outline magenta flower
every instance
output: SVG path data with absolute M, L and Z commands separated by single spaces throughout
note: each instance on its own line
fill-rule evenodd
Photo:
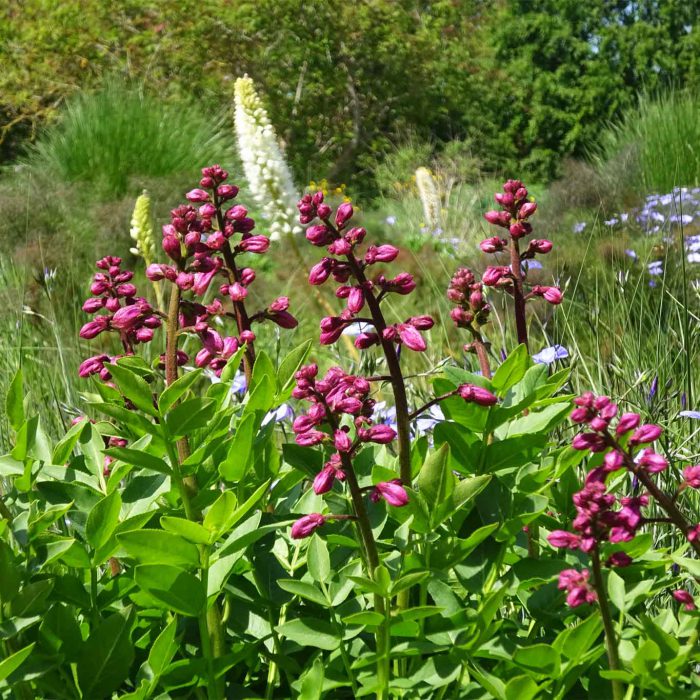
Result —
M 594 603 L 597 599 L 596 594 L 588 582 L 589 578 L 589 572 L 586 568 L 580 572 L 574 569 L 568 569 L 563 571 L 559 574 L 558 589 L 567 591 L 567 604 L 571 607 L 577 607 L 586 603 Z
M 694 466 L 686 466 L 683 471 L 684 483 L 693 488 L 700 488 L 700 465 L 696 465 Z
M 550 533 L 547 538 L 551 545 L 557 548 L 578 549 L 581 543 L 581 539 L 579 535 L 561 530 L 555 530 Z
M 628 442 L 630 446 L 649 443 L 655 441 L 663 432 L 660 426 L 652 424 L 644 424 L 635 430 Z

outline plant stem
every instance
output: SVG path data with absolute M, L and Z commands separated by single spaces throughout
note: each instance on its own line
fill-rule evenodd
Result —
M 400 472 L 400 477 L 403 483 L 410 486 L 412 482 L 410 450 L 410 423 L 408 405 L 405 384 L 397 352 L 393 341 L 384 339 L 383 332 L 387 327 L 379 301 L 375 295 L 360 263 L 351 252 L 346 257 L 354 276 L 363 288 L 365 292 L 365 298 L 370 311 L 375 329 L 379 336 L 389 371 L 395 402 Z
M 202 654 L 206 663 L 208 680 L 207 691 L 207 697 L 211 700 L 219 700 L 222 696 L 220 685 L 217 681 L 213 665 L 212 642 L 210 635 L 209 615 L 206 601 L 204 609 L 200 614 L 198 618 Z M 207 548 L 202 546 L 202 566 L 200 574 L 202 585 L 206 595 L 208 581 L 208 569 L 209 565 Z
M 620 669 L 616 637 L 607 597 L 604 583 L 602 577 L 600 559 L 597 546 L 591 554 L 592 567 L 593 573 L 593 583 L 597 596 L 604 628 L 606 647 L 610 671 L 616 671 Z M 611 681 L 614 700 L 623 700 L 624 693 L 620 680 L 614 679 Z
M 510 246 L 511 266 L 511 272 L 513 276 L 513 289 L 514 311 L 518 341 L 519 344 L 524 344 L 529 353 L 527 325 L 526 320 L 526 307 L 523 289 L 523 280 L 518 240 L 511 237 Z
M 482 374 L 487 379 L 491 379 L 492 376 L 490 366 L 487 350 L 482 337 L 479 331 L 473 330 L 472 331 L 474 338 L 473 342 L 479 362 Z
M 166 375 L 166 385 L 169 386 L 178 379 L 177 348 L 181 290 L 176 284 L 172 284 L 170 300 L 166 324 L 166 351 L 165 355 Z M 177 441 L 177 458 L 171 458 L 173 473 L 178 481 L 178 485 L 183 496 L 183 504 L 189 519 L 194 519 L 190 501 L 196 494 L 198 489 L 196 479 L 192 476 L 182 477 L 180 470 L 180 464 L 185 461 L 190 454 L 188 439 L 184 437 Z
M 235 262 L 235 257 L 228 241 L 223 247 L 222 251 L 228 274 L 230 284 L 240 281 L 240 274 Z M 244 302 L 240 301 L 233 301 L 234 310 L 238 328 L 239 335 L 244 331 L 250 331 L 251 325 Z M 247 342 L 243 360 L 244 372 L 246 379 L 247 386 L 250 387 L 253 367 L 255 359 L 255 351 L 253 342 Z M 214 204 L 216 208 L 216 214 L 219 230 L 223 233 L 225 225 L 223 215 L 221 211 L 221 202 L 217 194 L 214 192 Z

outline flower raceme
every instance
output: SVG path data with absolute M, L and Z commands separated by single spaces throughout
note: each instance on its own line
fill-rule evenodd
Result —
M 658 489 L 652 476 L 668 468 L 668 461 L 650 447 L 643 447 L 635 457 L 629 449 L 653 443 L 661 436 L 663 430 L 655 424 L 641 424 L 641 416 L 635 413 L 619 413 L 618 406 L 608 397 L 588 392 L 575 399 L 571 419 L 577 425 L 585 426 L 588 431 L 577 434 L 572 441 L 573 448 L 593 453 L 604 453 L 602 461 L 598 457 L 595 467 L 588 472 L 582 489 L 572 497 L 577 514 L 572 523 L 574 532 L 555 530 L 549 534 L 548 540 L 553 547 L 582 551 L 595 556 L 603 542 L 618 543 L 630 541 L 647 521 L 642 512 L 654 500 L 671 515 L 670 521 L 680 527 L 690 542 L 696 539 L 700 526 L 693 528 L 686 524 L 673 502 Z M 606 483 L 608 476 L 626 467 L 648 490 L 638 495 L 622 496 L 609 492 Z M 564 586 L 560 577 L 560 588 L 565 588 L 569 593 L 567 600 L 572 607 L 589 601 L 582 591 L 580 584 L 572 584 L 573 578 L 564 576 Z M 700 488 L 700 465 L 685 467 L 684 478 L 678 492 L 687 487 Z M 611 567 L 628 566 L 633 560 L 626 553 L 618 551 L 610 555 L 604 563 Z
M 367 246 L 363 255 L 358 249 L 368 235 L 364 228 L 349 225 L 354 215 L 353 206 L 347 202 L 340 205 L 335 212 L 324 200 L 323 192 L 304 195 L 298 204 L 300 223 L 307 224 L 318 221 L 306 229 L 306 238 L 314 246 L 327 248 L 328 254 L 312 267 L 309 273 L 309 283 L 319 286 L 332 277 L 337 284 L 336 297 L 345 300 L 346 307 L 340 314 L 322 319 L 320 340 L 321 344 L 333 344 L 339 339 L 345 329 L 355 322 L 357 315 L 368 305 L 372 318 L 363 319 L 369 330 L 357 336 L 354 345 L 361 350 L 383 343 L 402 345 L 419 353 L 428 346 L 420 333 L 431 328 L 435 322 L 428 316 L 412 317 L 401 323 L 389 325 L 378 314 L 379 305 L 388 294 L 408 295 L 416 288 L 416 282 L 411 274 L 403 272 L 391 278 L 379 273 L 372 280 L 367 277 L 368 268 L 378 263 L 389 263 L 397 258 L 400 250 L 389 244 Z
M 230 357 L 244 344 L 251 352 L 255 336 L 251 329 L 252 322 L 270 321 L 285 329 L 297 327 L 297 320 L 289 311 L 290 303 L 287 297 L 278 297 L 264 309 L 249 315 L 245 306 L 250 287 L 256 277 L 255 270 L 238 264 L 239 255 L 262 254 L 268 250 L 270 241 L 267 236 L 254 233 L 255 223 L 244 206 L 232 203 L 240 188 L 226 182 L 229 174 L 217 164 L 203 169 L 199 186 L 186 193 L 187 204 L 181 205 L 171 211 L 170 223 L 163 226 L 162 247 L 170 263 L 149 263 L 146 272 L 147 278 L 155 283 L 166 279 L 182 292 L 189 291 L 197 298 L 206 294 L 214 279 L 220 275 L 227 279 L 218 289 L 223 299 L 215 298 L 206 306 L 192 300 L 180 300 L 179 327 L 198 336 L 202 346 L 195 358 L 196 366 L 209 368 L 219 375 Z M 126 354 L 132 354 L 134 344 L 150 341 L 164 314 L 155 311 L 145 299 L 136 296 L 136 289 L 131 282 L 134 273 L 120 270 L 121 259 L 109 256 L 97 262 L 101 272 L 95 275 L 91 289 L 93 297 L 85 302 L 83 309 L 89 313 L 107 310 L 84 325 L 80 336 L 90 340 L 105 331 L 118 331 Z M 81 364 L 80 377 L 97 374 L 106 380 L 105 355 L 96 355 Z M 234 315 L 238 328 L 236 335 L 222 335 L 208 324 L 212 319 L 223 320 Z M 177 350 L 177 365 L 183 364 L 189 358 Z M 235 314 L 227 313 L 224 303 L 233 305 Z

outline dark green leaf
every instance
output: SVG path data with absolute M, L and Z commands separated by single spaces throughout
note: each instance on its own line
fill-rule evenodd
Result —
M 98 502 L 91 510 L 88 516 L 85 529 L 86 539 L 93 549 L 98 549 L 108 541 L 119 521 L 119 517 L 122 503 L 119 491 L 116 490 Z
M 303 647 L 312 647 L 319 648 L 331 651 L 338 648 L 341 640 L 335 629 L 328 623 L 324 621 L 312 618 L 300 618 L 283 623 L 276 628 L 277 633 L 291 640 Z
M 158 401 L 158 408 L 161 416 L 165 416 L 170 409 L 190 388 L 199 378 L 203 372 L 199 369 L 185 373 L 163 391 Z
M 508 389 L 521 380 L 524 376 L 531 362 L 526 346 L 521 343 L 515 350 L 511 352 L 503 363 L 497 369 L 491 381 L 493 387 L 496 392 L 501 395 Z
M 167 429 L 171 436 L 176 437 L 188 436 L 191 431 L 205 427 L 209 422 L 213 416 L 216 410 L 216 405 L 214 401 L 210 399 L 194 398 L 182 402 L 169 413 L 166 420 Z
M 206 602 L 206 596 L 200 580 L 193 575 L 175 566 L 165 565 L 149 565 L 140 565 L 135 568 L 134 575 L 137 585 L 158 601 L 161 607 L 186 616 L 197 617 L 202 610 Z
M 109 370 L 117 384 L 122 395 L 129 400 L 139 409 L 152 416 L 157 416 L 158 412 L 154 404 L 153 392 L 148 383 L 141 377 L 125 367 L 119 360 L 116 364 L 111 364 L 105 365 Z
M 20 367 L 15 374 L 8 390 L 5 401 L 5 408 L 7 417 L 12 428 L 17 432 L 21 427 L 25 420 L 24 408 L 23 404 L 24 396 L 22 371 Z
M 117 534 L 118 541 L 130 556 L 143 563 L 152 564 L 158 563 L 197 567 L 200 563 L 199 552 L 195 545 L 176 535 L 165 531 L 149 529 L 140 529 Z

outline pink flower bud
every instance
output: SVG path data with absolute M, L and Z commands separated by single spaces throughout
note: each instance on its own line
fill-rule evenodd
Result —
M 373 264 L 376 262 L 391 262 L 398 256 L 399 250 L 391 245 L 386 244 L 378 246 L 370 246 L 367 250 L 365 256 L 365 262 L 368 264 Z
M 511 208 L 515 202 L 515 196 L 511 193 L 508 192 L 504 193 L 496 193 L 494 196 L 495 201 L 503 207 L 507 209 Z
M 397 329 L 400 340 L 405 346 L 414 351 L 421 352 L 427 348 L 427 345 L 424 339 L 415 327 L 407 323 L 398 324 Z
M 269 247 L 270 241 L 268 237 L 261 235 L 254 235 L 240 242 L 239 247 L 244 251 L 259 254 L 266 252 Z
M 350 218 L 352 218 L 354 212 L 351 204 L 347 202 L 340 205 L 337 210 L 335 218 L 336 226 L 340 229 L 342 229 Z
M 209 193 L 202 189 L 194 189 L 185 194 L 187 200 L 194 203 L 201 202 L 210 202 L 210 197 Z
M 362 227 L 353 227 L 346 232 L 344 238 L 352 245 L 356 245 L 361 243 L 364 239 L 366 235 L 366 229 Z
M 484 217 L 489 223 L 503 227 L 508 227 L 510 223 L 511 218 L 509 213 L 504 211 L 498 211 L 492 210 L 485 213 Z
M 251 331 L 246 330 L 240 333 L 240 339 L 241 343 L 250 343 L 255 341 L 255 334 Z
M 103 298 L 91 298 L 86 300 L 81 309 L 87 313 L 94 313 L 103 308 L 104 302 Z
M 533 215 L 537 209 L 537 202 L 525 202 L 520 208 L 518 212 L 518 218 L 522 220 L 526 219 Z
M 336 430 L 334 434 L 334 443 L 335 449 L 339 452 L 347 453 L 351 451 L 352 445 L 352 441 L 348 433 L 343 430 Z
M 434 326 L 434 322 L 433 318 L 427 315 L 423 315 L 419 316 L 415 316 L 408 319 L 407 323 L 411 324 L 415 328 L 418 330 L 429 330 Z
M 464 384 L 459 386 L 458 393 L 465 401 L 471 402 L 483 406 L 490 406 L 495 405 L 498 401 L 498 397 L 493 394 L 488 390 L 473 384 Z
M 684 468 L 683 472 L 684 482 L 692 488 L 700 488 L 700 465 L 693 466 L 688 466 Z
M 341 256 L 345 256 L 351 253 L 352 249 L 351 243 L 343 238 L 338 238 L 331 243 L 328 247 L 328 252 L 334 255 Z
M 545 254 L 549 253 L 552 249 L 553 245 L 551 241 L 544 239 L 534 239 L 530 242 L 528 247 L 530 251 L 534 253 Z
M 294 523 L 291 529 L 291 537 L 294 539 L 301 539 L 310 536 L 317 529 L 325 524 L 326 520 L 322 514 L 314 513 L 302 517 Z
M 638 461 L 639 465 L 644 467 L 649 473 L 657 473 L 665 470 L 668 466 L 667 460 L 662 456 L 656 453 L 652 449 L 648 448 L 643 451 L 643 452 Z
M 323 284 L 329 277 L 332 269 L 332 260 L 328 258 L 323 258 L 322 260 L 312 267 L 309 273 L 309 283 L 316 286 Z
M 575 436 L 572 442 L 573 449 L 582 450 L 589 450 L 593 452 L 602 452 L 607 446 L 604 438 L 596 433 L 583 433 Z
M 137 304 L 120 308 L 114 315 L 111 323 L 113 328 L 126 331 L 130 329 L 137 324 L 142 314 L 142 310 Z
M 317 214 L 319 218 L 323 220 L 327 220 L 330 215 L 332 211 L 331 207 L 327 204 L 323 203 L 320 203 L 317 208 Z
M 624 466 L 624 458 L 622 454 L 615 450 L 606 454 L 604 458 L 604 468 L 606 472 L 613 472 L 618 470 Z
M 619 418 L 616 429 L 616 435 L 620 436 L 636 428 L 641 421 L 640 415 L 635 413 L 624 413 Z
M 231 221 L 238 221 L 242 220 L 246 218 L 248 213 L 247 209 L 241 205 L 235 205 L 226 211 L 225 216 L 226 220 Z
M 181 256 L 181 245 L 179 239 L 174 235 L 163 236 L 162 243 L 163 250 L 170 258 L 176 261 L 180 260 Z
M 316 476 L 313 482 L 313 489 L 316 494 L 319 495 L 326 493 L 332 489 L 336 476 L 337 469 L 331 465 L 326 465 Z
M 574 550 L 579 548 L 581 541 L 580 536 L 570 532 L 561 530 L 555 530 L 548 535 L 547 539 L 552 546 L 559 548 L 565 548 Z
M 198 211 L 199 215 L 203 218 L 209 219 L 213 217 L 216 213 L 216 207 L 211 203 L 207 203 L 199 207 Z
M 297 444 L 307 447 L 319 444 L 327 437 L 324 432 L 317 430 L 310 430 L 304 433 L 297 434 L 296 439 Z
M 286 329 L 292 329 L 298 327 L 298 321 L 289 311 L 282 311 L 274 312 L 268 315 L 268 318 L 278 325 L 280 327 Z
M 611 567 L 625 568 L 633 563 L 633 559 L 629 555 L 621 551 L 619 551 L 612 554 L 606 561 L 606 566 Z
M 363 289 L 360 287 L 353 287 L 350 291 L 347 301 L 347 308 L 351 313 L 356 314 L 365 306 L 365 298 Z
M 653 424 L 644 424 L 635 431 L 631 437 L 628 444 L 631 446 L 639 444 L 643 444 L 650 443 L 656 440 L 663 432 L 660 426 Z
M 686 610 L 695 610 L 696 608 L 692 595 L 686 590 L 679 589 L 673 592 L 672 594 L 675 600 L 680 603 L 683 604 Z
M 333 232 L 326 225 L 320 224 L 322 225 L 316 225 L 309 227 L 306 231 L 306 237 L 309 242 L 316 246 L 322 247 L 327 245 L 334 240 Z
M 225 184 L 219 186 L 216 191 L 217 194 L 220 199 L 225 201 L 236 197 L 239 191 L 239 189 L 236 185 Z
M 387 444 L 391 442 L 395 439 L 397 434 L 395 430 L 388 425 L 384 424 L 371 426 L 368 430 L 366 440 L 380 444 Z
M 376 484 L 374 489 L 370 496 L 373 501 L 378 501 L 381 497 L 390 505 L 397 507 L 403 507 L 409 502 L 408 495 L 400 480 L 396 479 L 388 482 L 384 482 Z
M 506 241 L 498 236 L 495 236 L 484 240 L 479 244 L 482 251 L 490 254 L 502 251 L 505 247 Z
M 242 285 L 238 282 L 234 282 L 233 284 L 229 285 L 228 290 L 228 294 L 232 300 L 232 301 L 237 302 L 243 301 L 248 295 L 248 290 Z
M 367 333 L 360 333 L 355 339 L 354 344 L 356 348 L 361 349 L 366 349 L 374 345 L 379 343 L 379 337 L 377 333 L 373 332 Z
M 502 278 L 510 276 L 511 272 L 509 267 L 505 266 L 488 266 L 483 274 L 482 279 L 483 284 L 487 286 L 495 286 Z

